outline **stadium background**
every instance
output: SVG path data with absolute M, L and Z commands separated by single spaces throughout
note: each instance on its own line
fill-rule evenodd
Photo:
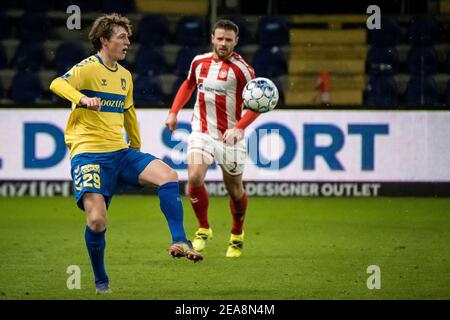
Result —
M 248 218 L 248 226 L 256 239 L 249 240 L 249 260 L 223 268 L 226 273 L 253 266 L 262 254 L 268 268 L 277 268 L 271 257 L 285 262 L 285 277 L 279 274 L 262 286 L 257 277 L 265 274 L 265 269 L 257 270 L 247 284 L 228 291 L 229 279 L 218 279 L 204 271 L 208 289 L 204 295 L 188 290 L 188 298 L 210 299 L 389 298 L 450 298 L 448 215 L 450 188 L 449 108 L 450 104 L 450 1 L 301 1 L 265 0 L 256 6 L 250 2 L 235 0 L 167 0 L 3 1 L 0 10 L 0 186 L 1 253 L 0 298 L 88 298 L 88 279 L 81 293 L 65 290 L 65 269 L 57 277 L 62 284 L 56 289 L 50 282 L 53 267 L 39 269 L 38 265 L 52 253 L 64 251 L 64 245 L 50 249 L 38 244 L 49 223 L 65 234 L 48 236 L 46 242 L 67 242 L 77 238 L 81 223 L 73 201 L 68 155 L 62 139 L 69 105 L 48 91 L 50 81 L 93 52 L 86 35 L 93 20 L 102 12 L 118 12 L 129 16 L 135 28 L 131 48 L 123 64 L 133 72 L 134 96 L 143 138 L 143 150 L 158 155 L 178 169 L 185 191 L 186 164 L 175 162 L 184 158 L 182 152 L 172 150 L 177 142 L 186 140 L 192 103 L 181 114 L 181 130 L 171 138 L 164 128 L 164 119 L 173 97 L 184 78 L 194 55 L 209 49 L 209 29 L 216 17 L 228 17 L 240 26 L 240 41 L 236 50 L 255 68 L 256 75 L 271 78 L 277 85 L 282 95 L 277 110 L 260 117 L 245 133 L 249 139 L 262 129 L 277 132 L 258 137 L 258 149 L 244 176 L 249 195 L 265 197 L 252 200 L 255 213 Z M 146 223 L 147 197 L 122 195 L 113 200 L 111 224 L 118 229 L 116 236 L 127 235 L 126 227 L 142 229 L 139 223 Z M 177 282 L 163 283 L 161 279 L 149 292 L 119 288 L 120 298 L 187 298 L 176 291 Z M 391 267 L 390 287 L 378 294 L 365 287 L 366 267 L 373 263 Z M 228 221 L 227 198 L 219 197 L 211 199 L 212 218 L 217 220 L 226 237 Z M 207 187 L 212 196 L 225 196 L 218 169 L 213 167 L 207 175 Z M 11 277 L 27 277 L 35 271 L 47 274 L 39 283 L 23 290 L 11 283 Z M 381 30 L 369 30 L 367 7 L 376 3 L 381 9 Z M 67 7 L 74 3 L 81 8 L 81 29 L 69 30 Z M 164 263 L 165 232 L 151 229 L 158 240 L 151 244 L 159 264 Z M 279 248 L 288 243 L 296 243 L 304 259 L 287 262 L 289 252 Z M 119 254 L 115 272 L 129 275 L 134 269 Z M 187 230 L 194 231 L 195 224 L 189 203 L 185 201 Z M 135 234 L 115 246 L 129 247 L 144 240 Z M 38 227 L 37 231 L 23 243 L 17 240 L 18 234 Z M 169 269 L 188 275 L 196 269 L 183 264 L 183 271 L 170 263 Z M 279 170 L 267 169 L 262 158 L 278 162 Z M 223 258 L 210 252 L 215 268 L 222 268 Z M 87 269 L 87 262 L 80 248 L 76 261 Z M 31 259 L 30 266 L 17 275 L 18 264 Z M 337 275 L 331 271 L 337 258 L 343 259 Z M 164 228 L 156 213 L 150 222 Z M 317 267 L 314 262 L 317 254 L 326 256 Z M 71 259 L 53 261 L 60 267 Z M 220 235 L 211 249 L 219 250 Z M 307 272 L 315 279 L 304 284 Z M 127 217 L 133 217 L 137 222 L 127 224 Z M 19 246 L 13 249 L 6 244 L 12 242 Z M 134 284 L 143 281 L 135 275 Z M 19 225 L 29 226 L 19 232 Z M 266 148 L 269 140 L 274 149 Z M 161 270 L 151 270 L 153 276 Z

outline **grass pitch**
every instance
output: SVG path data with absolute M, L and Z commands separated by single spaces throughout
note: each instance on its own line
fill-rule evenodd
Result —
M 0 198 L 0 299 L 250 299 L 450 299 L 450 199 L 387 198 L 361 199 L 287 198 L 251 198 L 245 224 L 246 238 L 244 253 L 238 260 L 225 257 L 231 222 L 227 198 L 210 197 L 210 220 L 215 236 L 204 252 L 205 261 L 196 264 L 186 259 L 174 259 L 165 251 L 170 242 L 170 235 L 157 198 L 150 196 L 115 196 L 110 207 L 106 254 L 106 265 L 113 291 L 111 295 L 95 296 L 93 277 L 84 241 L 85 218 L 72 198 Z M 66 286 L 69 265 L 78 265 L 81 269 L 81 290 L 69 290 Z M 366 269 L 371 265 L 378 265 L 381 271 L 381 289 L 368 290 L 366 282 L 369 276 Z M 184 197 L 185 227 L 190 239 L 196 229 L 196 222 L 188 200 Z

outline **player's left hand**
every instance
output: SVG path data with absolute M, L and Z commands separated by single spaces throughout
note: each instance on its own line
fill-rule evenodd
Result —
M 222 138 L 223 142 L 227 143 L 225 144 L 233 145 L 244 138 L 244 130 L 242 129 L 236 128 L 232 128 L 226 130 Z

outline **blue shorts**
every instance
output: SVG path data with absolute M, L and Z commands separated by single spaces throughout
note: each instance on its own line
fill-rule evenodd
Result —
M 142 187 L 137 180 L 139 176 L 149 163 L 157 158 L 151 154 L 143 153 L 131 148 L 126 148 L 114 152 L 102 153 L 84 153 L 78 154 L 71 159 L 71 173 L 74 184 L 74 194 L 78 206 L 82 211 L 84 208 L 82 199 L 85 192 L 99 193 L 104 196 L 107 208 L 109 207 L 113 194 L 117 191 L 125 191 L 138 189 Z

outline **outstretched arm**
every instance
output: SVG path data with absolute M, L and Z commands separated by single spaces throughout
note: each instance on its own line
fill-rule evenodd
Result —
M 261 114 L 250 110 L 247 110 L 247 111 L 243 117 L 236 123 L 235 128 L 241 129 L 245 130 L 250 124 L 256 120 L 256 118 Z

